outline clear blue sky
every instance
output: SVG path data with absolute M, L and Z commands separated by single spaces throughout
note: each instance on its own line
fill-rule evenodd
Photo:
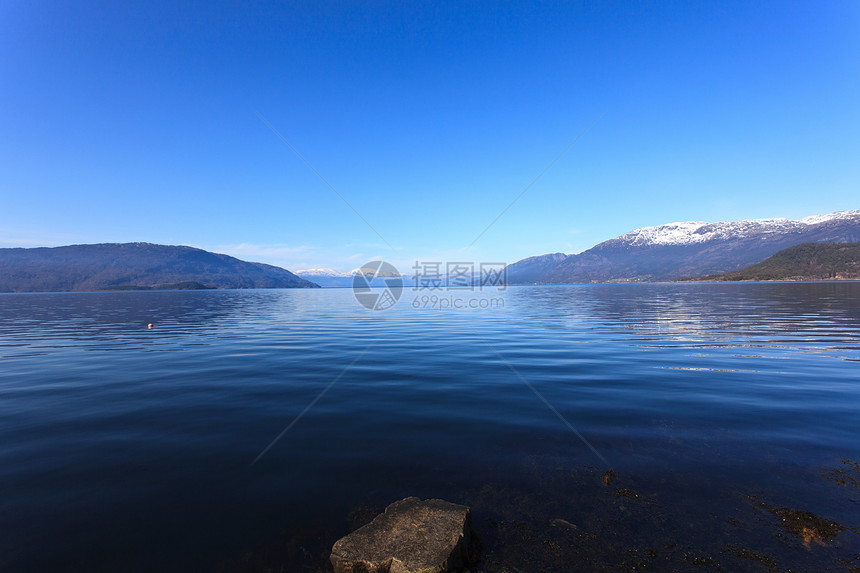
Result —
M 633 228 L 673 221 L 791 217 L 860 208 L 860 2 L 510 2 L 506 3 L 378 2 L 115 2 L 4 0 L 0 14 L 0 246 L 48 246 L 74 243 L 142 241 L 191 245 L 290 268 L 331 267 L 345 271 L 377 256 L 404 266 L 414 260 L 512 261 L 546 252 L 577 252 Z M 257 112 L 273 125 L 393 247 L 393 251 L 262 122 Z M 595 125 L 468 250 L 462 250 L 594 120 Z

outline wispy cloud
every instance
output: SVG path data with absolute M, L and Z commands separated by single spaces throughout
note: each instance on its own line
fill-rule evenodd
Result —
M 306 256 L 314 251 L 314 248 L 306 245 L 295 246 L 279 245 L 278 244 L 266 245 L 247 243 L 241 243 L 232 245 L 220 245 L 212 247 L 210 250 L 233 256 L 240 258 L 249 258 L 256 257 L 266 259 L 293 259 Z
M 328 266 L 329 257 L 316 247 L 309 245 L 264 244 L 250 243 L 239 243 L 237 244 L 224 244 L 201 247 L 207 250 L 232 256 L 250 262 L 256 262 L 274 265 L 290 270 L 297 268 L 302 268 Z
M 275 265 L 293 271 L 297 269 L 326 268 L 343 272 L 347 272 L 374 258 L 365 252 L 357 252 L 342 245 L 322 247 L 314 245 L 297 245 L 241 243 L 237 244 L 226 244 L 202 247 L 208 250 L 233 256 L 247 261 L 258 262 Z
M 321 246 L 317 245 L 300 245 L 241 243 L 207 246 L 201 247 L 208 250 L 233 256 L 248 261 L 272 264 L 291 270 L 324 268 L 347 273 L 369 261 L 376 260 L 383 260 L 392 264 L 402 273 L 409 274 L 416 263 L 437 262 L 443 263 L 456 262 L 473 262 L 477 264 L 482 262 L 507 263 L 514 262 L 489 256 L 480 246 L 440 249 L 427 246 L 417 246 L 399 249 L 396 254 L 381 245 L 357 243 Z
M 71 244 L 77 242 L 72 240 L 66 239 L 60 237 L 47 235 L 32 235 L 28 237 L 26 233 L 18 234 L 17 233 L 12 235 L 0 236 L 0 247 L 51 247 Z M 79 243 L 82 241 L 76 241 Z
M 49 246 L 43 241 L 34 241 L 31 239 L 26 239 L 10 237 L 0 237 L 0 247 L 21 247 L 44 246 Z

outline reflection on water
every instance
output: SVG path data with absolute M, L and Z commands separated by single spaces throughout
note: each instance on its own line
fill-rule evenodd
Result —
M 567 570 L 572 561 L 610 570 L 666 569 L 741 570 L 847 568 L 860 552 L 854 460 L 859 460 L 860 283 L 770 284 L 582 285 L 508 288 L 503 308 L 437 311 L 401 304 L 381 313 L 363 309 L 346 289 L 319 290 L 135 292 L 0 295 L 0 564 L 11 570 L 162 571 L 199 570 L 323 570 L 332 541 L 395 499 L 409 495 L 440 497 L 471 505 L 485 544 L 484 571 Z M 844 526 L 833 538 L 815 538 L 815 523 L 792 511 L 806 511 Z M 336 378 L 337 382 L 255 465 L 252 460 Z M 605 464 L 534 394 L 523 378 L 600 452 Z M 795 530 L 780 526 L 787 515 Z

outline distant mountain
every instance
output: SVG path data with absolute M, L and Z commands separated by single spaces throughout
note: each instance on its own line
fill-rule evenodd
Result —
M 352 288 L 355 274 L 359 272 L 360 268 L 354 269 L 348 272 L 342 272 L 327 268 L 317 268 L 315 269 L 308 269 L 298 270 L 294 273 L 304 279 L 315 283 L 324 288 Z M 411 272 L 401 273 L 400 275 L 404 287 L 410 287 L 414 285 L 414 279 L 411 273 L 412 269 L 407 270 Z
M 480 269 L 471 269 L 467 274 L 448 275 L 445 271 L 447 267 L 443 263 L 439 270 L 438 274 L 428 275 L 429 271 L 410 267 L 400 269 L 399 274 L 404 288 L 414 288 L 416 284 L 425 285 L 430 281 L 445 289 L 450 282 L 466 280 L 469 284 L 480 285 L 482 280 L 486 280 L 480 273 Z M 342 272 L 324 268 L 318 269 L 306 269 L 294 271 L 298 276 L 315 283 L 325 288 L 352 288 L 355 274 L 361 269 L 354 269 L 348 272 Z M 559 254 L 562 259 L 566 255 Z
M 543 276 L 569 256 L 559 252 L 555 253 L 530 257 L 519 261 L 506 267 L 506 279 L 508 284 L 517 284 L 538 283 L 543 282 Z
M 754 281 L 777 280 L 823 280 L 838 279 L 855 280 L 860 279 L 860 242 L 855 243 L 805 243 L 782 250 L 758 264 L 736 271 L 706 276 L 695 279 L 687 279 L 693 281 Z
M 657 281 L 669 281 L 684 277 L 694 277 L 737 270 L 759 262 L 785 248 L 807 242 L 860 242 L 860 211 L 852 210 L 795 220 L 783 219 L 767 219 L 717 223 L 687 222 L 640 228 L 599 244 L 579 254 L 565 256 L 559 253 L 524 259 L 506 267 L 508 284 L 527 284 Z
M 109 243 L 45 248 L 22 248 L 0 249 L 0 292 L 49 292 L 66 291 L 121 290 L 135 288 L 317 288 L 316 284 L 298 277 L 285 269 L 270 265 L 242 261 L 233 257 L 186 246 L 171 246 L 142 243 L 113 244 Z
M 344 288 L 353 286 L 353 276 L 355 271 L 351 271 L 347 273 L 327 268 L 312 268 L 312 269 L 295 270 L 295 274 L 301 278 L 315 283 L 321 287 L 326 288 Z

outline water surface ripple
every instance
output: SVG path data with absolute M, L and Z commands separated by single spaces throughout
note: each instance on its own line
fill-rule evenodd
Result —
M 858 490 L 826 477 L 860 456 L 860 283 L 577 285 L 507 288 L 502 309 L 415 310 L 409 289 L 395 308 L 377 313 L 357 305 L 349 290 L 185 291 L 0 295 L 0 566 L 11 571 L 235 571 L 247 552 L 269 551 L 303 571 L 325 566 L 325 547 L 356 524 L 357 507 L 372 512 L 403 496 L 441 497 L 472 505 L 486 545 L 484 571 L 501 571 L 546 558 L 523 548 L 554 543 L 595 568 L 632 564 L 626 553 L 657 547 L 658 558 L 675 559 L 666 541 L 706 559 L 761 566 L 737 548 L 757 552 L 784 565 L 848 567 L 858 554 Z M 760 534 L 750 523 L 778 527 L 764 506 L 809 510 L 847 526 L 835 544 L 809 544 L 773 530 Z M 639 498 L 613 497 L 600 479 L 610 468 Z M 330 388 L 256 464 L 251 462 L 336 378 Z M 506 526 L 517 514 L 534 535 L 516 541 Z M 539 528 L 560 518 L 577 529 Z M 537 394 L 585 438 L 580 440 Z

